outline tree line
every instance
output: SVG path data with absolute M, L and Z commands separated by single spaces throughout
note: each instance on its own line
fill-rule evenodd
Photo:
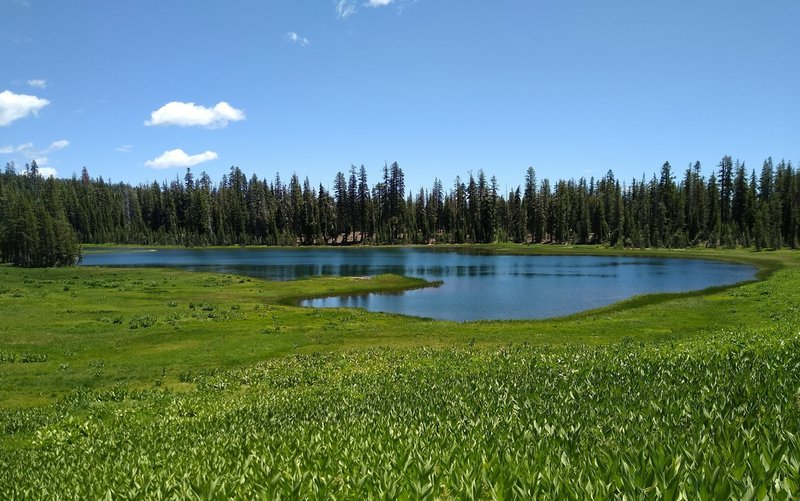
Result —
M 0 260 L 24 266 L 48 266 L 72 264 L 80 258 L 80 243 L 206 246 L 211 245 L 319 245 L 465 243 L 510 242 L 596 244 L 620 247 L 712 247 L 797 248 L 800 243 L 800 171 L 784 160 L 775 165 L 771 158 L 764 161 L 758 174 L 726 155 L 707 178 L 696 161 L 678 176 L 667 161 L 653 177 L 623 182 L 610 171 L 599 179 L 538 180 L 534 168 L 527 168 L 524 184 L 503 193 L 495 176 L 488 178 L 482 170 L 458 178 L 446 189 L 440 179 L 414 193 L 406 191 L 403 171 L 397 163 L 384 165 L 379 182 L 370 185 L 364 165 L 335 174 L 332 191 L 293 174 L 287 184 L 278 175 L 271 180 L 248 177 L 235 166 L 215 184 L 205 172 L 197 176 L 188 168 L 182 179 L 135 186 L 91 178 L 87 170 L 69 180 L 42 179 L 34 161 L 18 174 L 11 162 L 0 177 Z

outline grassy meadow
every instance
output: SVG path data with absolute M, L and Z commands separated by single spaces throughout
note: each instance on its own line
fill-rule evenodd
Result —
M 293 306 L 300 297 L 407 289 L 427 285 L 420 280 L 391 276 L 368 278 L 317 278 L 287 282 L 273 282 L 238 276 L 162 269 L 112 269 L 90 268 L 26 269 L 0 266 L 0 498 L 186 497 L 502 498 L 559 497 L 576 498 L 661 497 L 669 499 L 794 498 L 800 493 L 800 254 L 788 251 L 702 250 L 686 251 L 632 251 L 624 254 L 733 260 L 759 266 L 759 281 L 697 292 L 636 297 L 608 307 L 562 318 L 532 321 L 445 322 L 351 309 L 315 309 Z M 495 253 L 622 253 L 613 249 L 498 245 L 484 248 Z

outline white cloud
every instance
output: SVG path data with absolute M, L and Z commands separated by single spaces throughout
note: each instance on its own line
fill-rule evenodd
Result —
M 309 46 L 310 42 L 307 38 L 299 36 L 296 32 L 287 32 L 286 38 L 291 42 L 295 44 L 298 44 L 303 47 Z
M 27 159 L 26 163 L 30 163 L 30 161 L 35 161 L 38 167 L 39 174 L 43 177 L 57 177 L 58 174 L 56 169 L 49 165 L 50 161 L 48 154 L 61 150 L 69 146 L 70 142 L 66 139 L 62 139 L 51 143 L 47 148 L 40 150 L 34 149 L 34 144 L 30 142 L 14 146 L 5 146 L 0 149 L 0 154 L 20 153 Z
M 336 5 L 337 18 L 341 19 L 345 19 L 356 12 L 356 7 L 354 2 L 350 0 L 339 0 Z
M 58 173 L 56 169 L 50 166 L 46 165 L 48 161 L 47 157 L 41 157 L 34 159 L 37 165 L 37 171 L 38 175 L 44 178 L 57 177 Z M 23 170 L 22 174 L 27 176 L 27 172 Z
M 44 151 L 57 151 L 69 146 L 70 142 L 66 139 L 62 139 L 62 140 L 55 141 Z
M 31 159 L 36 163 L 37 167 L 37 175 L 44 178 L 57 177 L 58 173 L 56 169 L 48 165 L 49 161 L 48 157 L 45 156 L 42 156 Z M 24 175 L 27 175 L 27 173 L 24 169 L 21 173 Z
M 44 178 L 53 177 L 58 177 L 58 171 L 53 167 L 47 166 L 47 157 L 40 158 L 35 158 L 36 164 L 36 173 L 40 176 Z M 19 173 L 27 177 L 28 172 L 24 170 Z
M 396 6 L 396 10 L 399 16 L 405 8 L 418 2 L 420 0 L 335 0 L 337 18 L 341 19 L 345 19 L 357 12 L 357 5 L 359 4 L 365 7 L 370 7 L 374 8 L 390 6 L 391 5 Z
M 219 102 L 212 109 L 192 103 L 178 102 L 174 101 L 166 104 L 157 110 L 151 113 L 151 119 L 145 122 L 145 126 L 176 125 L 184 127 L 193 126 L 200 126 L 208 128 L 225 128 L 229 122 L 244 120 L 245 116 L 243 111 L 232 107 L 226 102 Z
M 0 153 L 5 154 L 19 152 L 29 159 L 36 159 L 39 164 L 39 157 L 46 158 L 41 156 L 56 151 L 63 149 L 70 145 L 70 141 L 63 139 L 51 143 L 48 147 L 42 150 L 38 150 L 34 149 L 34 143 L 30 142 L 15 146 L 9 145 L 0 147 Z
M 218 158 L 217 153 L 210 151 L 206 151 L 202 153 L 194 155 L 189 155 L 181 149 L 173 149 L 175 150 L 166 151 L 161 155 L 155 159 L 146 161 L 145 166 L 157 169 L 165 169 L 173 167 L 189 167 Z
M 43 177 L 43 178 L 47 178 L 51 177 L 56 178 L 58 174 L 56 169 L 52 167 L 47 166 L 43 167 L 40 166 L 38 169 L 39 175 Z
M 27 83 L 29 86 L 41 89 L 45 89 L 47 85 L 47 84 L 46 80 L 42 79 L 32 79 L 27 81 Z
M 125 144 L 115 148 L 115 152 L 116 151 L 124 153 L 129 153 L 133 150 L 133 146 L 129 144 Z
M 31 114 L 37 115 L 39 110 L 51 103 L 48 100 L 29 95 L 20 94 L 19 95 L 7 90 L 0 93 L 0 126 L 6 126 L 16 120 L 26 117 Z

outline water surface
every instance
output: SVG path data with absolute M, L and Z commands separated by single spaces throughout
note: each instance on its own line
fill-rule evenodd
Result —
M 528 319 L 561 316 L 607 305 L 639 294 L 690 291 L 752 279 L 757 271 L 751 266 L 704 260 L 601 256 L 513 256 L 421 248 L 322 248 L 276 249 L 122 249 L 109 252 L 86 252 L 82 264 L 94 266 L 158 266 L 237 274 L 275 280 L 289 280 L 319 275 L 368 276 L 389 273 L 443 282 L 440 286 L 389 294 L 383 293 L 315 299 L 301 302 L 303 306 L 326 307 L 356 307 L 370 310 L 458 321 L 486 319 Z

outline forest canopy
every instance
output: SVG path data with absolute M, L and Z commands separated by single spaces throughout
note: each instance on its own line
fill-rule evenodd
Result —
M 74 264 L 80 260 L 80 243 L 205 246 L 210 245 L 310 245 L 467 243 L 509 242 L 594 244 L 644 248 L 710 246 L 770 248 L 797 247 L 800 242 L 800 171 L 784 160 L 775 165 L 771 158 L 764 161 L 759 173 L 726 155 L 706 178 L 698 161 L 677 175 L 668 161 L 649 179 L 621 181 L 610 171 L 600 179 L 538 180 L 533 167 L 526 172 L 524 185 L 502 193 L 495 177 L 488 178 L 482 170 L 457 179 L 447 188 L 436 178 L 430 188 L 407 194 L 403 172 L 397 162 L 383 167 L 379 181 L 370 186 L 364 165 L 335 174 L 332 191 L 292 174 L 287 184 L 277 175 L 271 180 L 248 177 L 235 166 L 215 184 L 205 172 L 197 176 L 188 168 L 182 179 L 136 186 L 91 178 L 86 168 L 71 179 L 43 179 L 34 160 L 19 173 L 11 162 L 0 176 L 0 261 L 26 266 L 54 266 Z

